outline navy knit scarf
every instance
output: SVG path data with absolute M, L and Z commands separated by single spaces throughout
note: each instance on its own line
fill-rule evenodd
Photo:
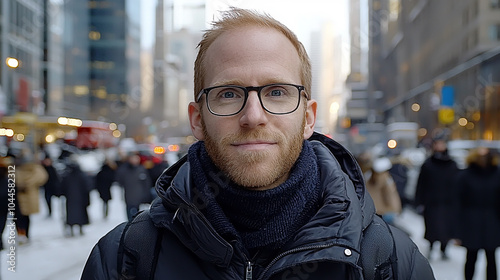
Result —
M 265 247 L 272 250 L 280 248 L 292 237 L 295 232 L 312 218 L 318 210 L 320 197 L 319 174 L 317 159 L 309 142 L 305 140 L 301 152 L 294 166 L 288 179 L 280 185 L 272 189 L 261 191 L 249 190 L 237 185 L 226 177 L 214 164 L 206 152 L 204 142 L 199 141 L 190 147 L 188 159 L 191 167 L 192 176 L 195 186 L 195 202 L 218 233 L 229 241 L 238 239 L 249 252 Z

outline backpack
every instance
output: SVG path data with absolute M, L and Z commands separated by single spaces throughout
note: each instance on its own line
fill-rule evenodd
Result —
M 163 234 L 160 234 L 160 230 L 155 227 L 149 215 L 149 210 L 139 212 L 131 221 L 126 224 L 121 236 L 118 251 L 118 264 L 117 268 L 120 273 L 120 280 L 141 279 L 153 279 L 156 266 L 161 245 L 161 241 Z M 150 241 L 155 240 L 155 242 Z
M 118 271 L 121 272 L 119 280 L 126 280 L 153 279 L 161 245 L 162 234 L 161 230 L 155 227 L 149 215 L 149 210 L 145 210 L 138 213 L 133 219 L 126 224 L 121 237 L 118 252 Z M 363 236 L 361 242 L 361 251 L 358 263 L 363 269 L 363 274 L 365 279 L 383 280 L 398 280 L 397 265 L 396 246 L 391 228 L 380 216 L 376 215 L 371 223 L 367 228 L 363 230 Z M 150 241 L 155 239 L 155 243 Z

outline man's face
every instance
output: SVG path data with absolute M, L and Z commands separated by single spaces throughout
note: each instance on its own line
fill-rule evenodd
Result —
M 140 157 L 141 156 L 133 154 L 135 155 L 130 155 L 128 160 L 131 165 L 138 166 L 140 163 Z
M 51 159 L 49 158 L 45 158 L 42 160 L 42 164 L 46 166 L 50 166 L 51 164 Z
M 316 102 L 310 99 L 305 106 L 303 102 L 295 112 L 284 115 L 274 115 L 266 112 L 261 106 L 256 92 L 251 90 L 246 104 L 241 112 L 233 116 L 215 116 L 209 112 L 204 102 L 189 104 L 190 121 L 194 136 L 200 140 L 204 140 L 208 152 L 214 163 L 236 183 L 248 188 L 267 189 L 274 187 L 285 181 L 301 150 L 303 140 L 312 136 L 316 114 Z M 300 73 L 300 61 L 296 50 L 286 37 L 273 29 L 258 27 L 243 27 L 224 33 L 208 48 L 205 65 L 206 71 L 205 87 L 221 85 L 260 86 L 272 83 L 282 83 L 301 84 Z
M 436 140 L 433 144 L 433 148 L 434 152 L 437 152 L 441 153 L 446 151 L 447 147 L 447 143 L 445 141 L 441 140 Z

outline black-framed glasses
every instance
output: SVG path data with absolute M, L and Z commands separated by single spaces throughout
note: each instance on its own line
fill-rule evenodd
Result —
M 196 99 L 196 102 L 199 102 L 203 94 L 205 94 L 207 106 L 210 112 L 217 116 L 230 116 L 238 114 L 244 107 L 247 101 L 248 97 L 250 91 L 257 91 L 262 108 L 269 113 L 280 115 L 292 113 L 299 108 L 301 93 L 306 88 L 301 85 L 288 84 L 284 83 L 277 83 L 254 87 L 252 86 L 246 87 L 234 85 L 228 85 L 211 87 L 201 90 Z M 306 94 L 304 95 L 308 98 Z

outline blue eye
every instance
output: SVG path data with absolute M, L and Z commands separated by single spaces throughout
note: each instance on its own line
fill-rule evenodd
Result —
M 293 92 L 291 88 L 288 87 L 290 86 L 284 85 L 270 85 L 272 86 L 265 87 L 263 88 L 262 93 L 264 98 L 271 98 L 275 99 L 279 98 L 280 99 L 285 98 L 289 98 L 290 96 L 290 92 Z
M 282 90 L 275 89 L 270 92 L 270 96 L 282 96 L 283 94 Z
M 235 100 L 239 99 L 244 98 L 244 91 L 238 88 L 232 87 L 228 86 L 230 87 L 226 87 L 216 88 L 214 90 L 214 95 L 212 99 L 219 99 L 221 103 L 222 101 L 227 102 L 231 100 Z
M 227 92 L 223 92 L 221 95 L 222 98 L 234 98 L 236 96 L 234 92 L 230 91 L 225 91 Z

